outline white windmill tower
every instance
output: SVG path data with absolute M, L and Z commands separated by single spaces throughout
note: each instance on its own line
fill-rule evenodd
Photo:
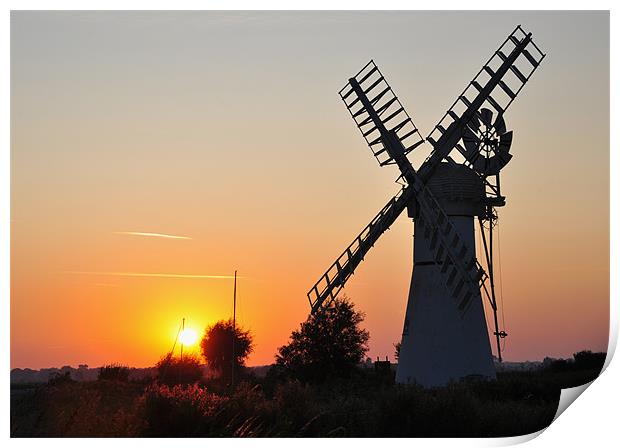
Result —
M 341 97 L 381 166 L 396 164 L 406 185 L 386 205 L 343 252 L 307 294 L 312 313 L 318 313 L 334 299 L 373 245 L 405 209 L 414 220 L 414 265 L 400 351 L 396 380 L 401 383 L 416 383 L 428 387 L 469 376 L 495 377 L 482 300 L 482 290 L 493 312 L 498 357 L 501 361 L 500 338 L 507 334 L 499 329 L 493 279 L 492 230 L 497 217 L 495 208 L 506 204 L 500 190 L 499 172 L 511 158 L 509 152 L 513 132 L 507 132 L 503 115 L 545 56 L 521 27 L 517 26 L 468 85 L 426 139 L 432 146 L 432 153 L 416 171 L 406 155 L 424 143 L 422 136 L 373 61 L 356 74 L 340 92 Z M 479 218 L 482 231 L 488 275 L 476 258 L 474 239 L 474 216 Z

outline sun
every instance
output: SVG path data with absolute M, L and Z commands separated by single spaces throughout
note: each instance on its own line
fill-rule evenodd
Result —
M 184 330 L 180 332 L 179 337 L 179 341 L 185 346 L 190 346 L 196 343 L 197 339 L 198 339 L 198 335 L 196 331 L 190 328 L 185 328 Z

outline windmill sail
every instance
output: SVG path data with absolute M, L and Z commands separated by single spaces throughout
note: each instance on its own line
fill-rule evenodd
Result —
M 389 228 L 406 207 L 413 196 L 414 191 L 406 187 L 391 199 L 343 252 L 310 290 L 308 297 L 313 314 L 322 307 L 328 306 L 337 295 L 357 267 L 382 234 Z
M 472 120 L 479 117 L 482 105 L 490 105 L 501 117 L 545 56 L 531 40 L 531 36 L 517 26 L 452 106 L 427 139 L 435 148 L 417 172 L 405 156 L 423 142 L 420 133 L 376 65 L 371 61 L 340 91 L 340 95 L 359 129 L 381 165 L 396 163 L 409 186 L 388 203 L 311 289 L 308 294 L 313 314 L 333 300 L 372 246 L 411 202 L 417 203 L 417 221 L 423 230 L 421 235 L 429 244 L 445 286 L 461 311 L 466 312 L 473 297 L 478 294 L 488 276 L 471 251 L 460 239 L 459 235 L 443 209 L 426 184 L 436 168 L 456 146 L 462 154 L 465 150 L 458 144 L 463 135 L 463 131 Z M 509 98 L 503 101 L 499 99 L 498 89 Z M 516 80 L 508 81 L 506 76 L 510 72 Z M 523 68 L 523 59 L 530 67 Z
M 405 155 L 422 143 L 423 139 L 417 129 L 374 62 L 370 61 L 357 75 L 349 79 L 348 85 L 340 91 L 340 95 L 358 127 L 381 165 L 396 163 L 410 184 L 415 181 L 415 171 Z M 321 277 L 308 293 L 312 314 L 324 307 L 328 306 L 378 239 L 391 225 L 415 196 L 416 189 L 408 187 L 403 190 L 386 205 Z
M 429 239 L 432 249 L 436 251 L 437 263 L 442 265 L 441 274 L 450 293 L 457 300 L 459 309 L 465 310 L 469 301 L 479 290 L 478 281 L 485 278 L 486 274 L 473 255 L 467 253 L 467 249 L 434 196 L 417 174 L 405 154 L 411 150 L 402 143 L 408 137 L 415 134 L 417 130 L 400 135 L 398 133 L 403 127 L 389 127 L 390 117 L 401 114 L 405 117 L 404 122 L 413 124 L 400 102 L 397 109 L 386 117 L 382 115 L 388 108 L 387 103 L 395 104 L 394 96 L 384 104 L 378 99 L 367 96 L 377 86 L 384 82 L 386 86 L 381 92 L 392 91 L 372 60 L 359 74 L 349 80 L 350 90 L 343 93 L 343 98 L 351 98 L 347 106 L 350 111 L 357 105 L 358 111 L 351 114 L 365 137 L 376 131 L 378 136 L 374 139 L 381 143 L 381 149 L 374 155 L 379 156 L 386 154 L 383 164 L 396 163 L 409 185 L 386 205 L 354 241 L 330 267 L 308 293 L 312 314 L 331 303 L 360 262 L 378 239 L 415 197 L 419 206 L 419 217 L 425 224 L 424 237 Z M 364 85 L 375 72 L 379 77 L 366 88 Z M 356 120 L 357 115 L 365 118 Z M 463 261 L 466 254 L 470 259 Z M 370 128 L 365 132 L 364 127 Z
M 389 201 L 375 217 L 342 253 L 307 293 L 312 313 L 317 313 L 322 307 L 327 307 L 338 294 L 358 266 L 379 238 L 394 222 L 415 196 L 420 206 L 420 210 L 417 220 L 423 227 L 422 237 L 427 240 L 432 251 L 437 265 L 441 266 L 440 272 L 444 280 L 444 284 L 462 312 L 466 312 L 471 300 L 486 280 L 488 276 L 475 257 L 461 240 L 457 232 L 430 190 L 426 186 L 416 183 L 405 188 Z
M 417 221 L 422 229 L 422 237 L 428 242 L 428 246 L 432 251 L 435 264 L 440 266 L 440 272 L 444 280 L 444 285 L 455 300 L 460 311 L 465 314 L 473 297 L 478 293 L 488 277 L 486 272 L 477 260 L 474 254 L 460 238 L 459 234 L 442 208 L 429 189 L 425 185 L 416 193 L 416 198 L 420 207 Z
M 475 118 L 485 120 L 479 113 L 482 108 L 490 108 L 495 110 L 499 116 L 503 115 L 543 60 L 545 56 L 532 40 L 531 33 L 526 33 L 519 24 L 491 57 L 457 99 L 428 136 L 427 140 L 433 145 L 434 149 L 419 170 L 420 175 L 426 181 L 436 166 L 449 155 L 452 149 L 456 147 L 461 154 L 465 154 L 465 150 L 459 143 L 463 130 Z
M 368 104 L 363 104 L 360 98 L 356 93 L 354 86 L 349 82 L 339 93 L 352 117 L 381 166 L 395 163 L 394 158 L 389 154 L 385 140 L 385 131 L 393 132 L 404 147 L 405 155 L 423 143 L 423 138 L 375 63 L 372 60 L 352 78 L 357 84 L 368 99 Z M 379 121 L 373 119 L 371 115 L 371 108 L 379 119 Z

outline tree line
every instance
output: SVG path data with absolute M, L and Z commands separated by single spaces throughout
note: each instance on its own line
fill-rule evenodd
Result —
M 275 363 L 267 374 L 273 379 L 294 379 L 306 382 L 322 381 L 328 378 L 340 378 L 349 376 L 363 360 L 368 350 L 369 332 L 361 327 L 365 315 L 355 309 L 353 303 L 346 297 L 336 299 L 319 314 L 310 315 L 307 320 L 291 333 L 288 343 L 278 348 L 275 358 Z M 242 377 L 246 369 L 246 361 L 255 348 L 253 336 L 250 331 L 243 328 L 229 319 L 219 321 L 205 329 L 200 342 L 200 354 L 187 353 L 182 356 L 176 356 L 171 352 L 163 356 L 156 364 L 159 382 L 163 384 L 190 384 L 201 379 L 204 373 L 202 368 L 203 362 L 223 381 L 231 381 L 233 373 Z M 111 364 L 100 368 L 99 379 L 126 381 L 129 371 L 128 367 L 117 364 Z

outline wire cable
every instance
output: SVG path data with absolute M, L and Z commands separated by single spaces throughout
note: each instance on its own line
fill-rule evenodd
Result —
M 175 338 L 172 348 L 170 352 L 170 356 L 172 356 L 174 354 L 174 350 L 180 334 L 183 324 L 182 322 L 181 325 L 180 324 L 179 329 Z
M 497 228 L 498 257 L 499 276 L 500 284 L 500 299 L 502 322 L 502 326 L 505 332 L 506 327 L 504 310 L 503 291 L 503 279 L 502 275 L 501 252 L 501 245 L 500 230 L 499 221 L 498 219 Z M 506 344 L 506 338 L 502 338 L 503 345 L 502 352 L 505 348 Z
M 482 287 L 481 290 L 481 299 L 483 306 L 483 311 L 485 315 L 485 322 L 489 336 L 490 335 L 494 334 L 489 325 L 489 319 L 486 317 L 489 316 L 492 311 L 489 307 L 488 301 L 482 297 Z M 480 234 L 475 231 L 476 224 L 476 220 L 474 220 L 474 229 L 476 249 L 476 258 L 479 253 L 481 253 L 481 232 L 483 232 L 483 226 L 479 220 L 478 223 L 478 227 L 480 231 Z M 486 256 L 484 262 L 486 265 Z M 488 272 L 488 264 L 486 268 Z

